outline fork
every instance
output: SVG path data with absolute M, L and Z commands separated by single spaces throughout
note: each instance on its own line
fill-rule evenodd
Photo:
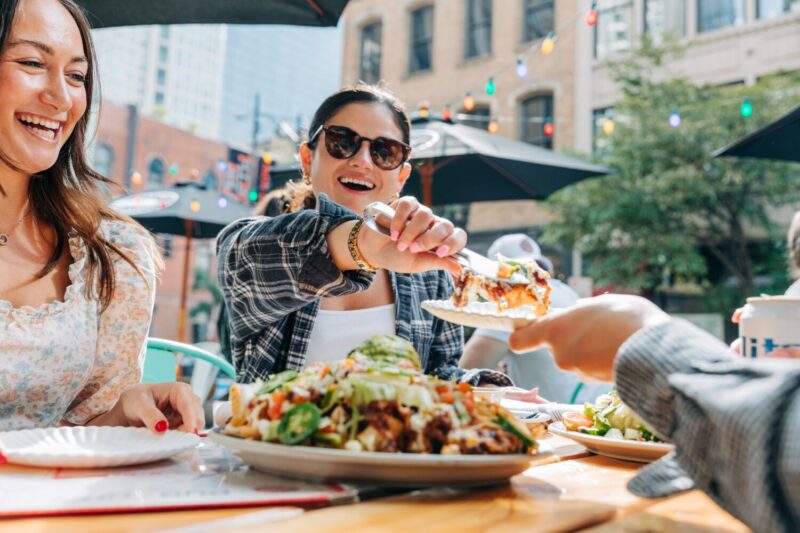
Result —
M 523 284 L 527 285 L 531 282 L 517 272 L 509 278 L 499 278 L 497 275 L 499 267 L 499 263 L 466 248 L 462 248 L 461 250 L 453 254 L 457 261 L 465 268 L 488 279 L 511 284 Z M 387 225 L 395 215 L 394 209 L 388 205 L 380 202 L 373 202 L 364 209 L 364 224 L 372 230 L 390 237 L 390 231 L 387 227 L 380 224 L 377 219 L 381 216 Z

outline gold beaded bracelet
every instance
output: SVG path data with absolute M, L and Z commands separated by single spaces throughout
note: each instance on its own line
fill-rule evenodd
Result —
M 371 272 L 376 272 L 377 268 L 371 265 L 363 256 L 358 246 L 357 239 L 363 223 L 363 219 L 359 219 L 351 230 L 349 234 L 347 245 L 352 258 L 360 270 Z

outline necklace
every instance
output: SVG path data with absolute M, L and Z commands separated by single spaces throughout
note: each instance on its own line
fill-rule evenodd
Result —
M 28 208 L 29 201 L 27 201 L 24 210 L 24 214 L 21 216 L 8 233 L 0 233 L 0 247 L 7 245 L 9 241 L 9 237 L 13 236 L 15 231 L 25 218 L 30 214 L 30 210 Z

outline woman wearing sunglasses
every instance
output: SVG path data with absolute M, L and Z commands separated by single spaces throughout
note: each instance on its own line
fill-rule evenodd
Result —
M 398 196 L 410 173 L 410 121 L 398 100 L 380 88 L 361 85 L 340 90 L 325 100 L 312 119 L 309 141 L 299 148 L 304 181 L 296 188 L 291 212 L 278 217 L 241 220 L 224 229 L 218 239 L 219 277 L 230 316 L 232 353 L 239 380 L 246 383 L 284 369 L 301 369 L 312 362 L 343 359 L 349 350 L 374 334 L 394 334 L 409 340 L 418 352 L 425 372 L 443 374 L 455 367 L 464 347 L 462 328 L 433 318 L 419 307 L 424 299 L 449 299 L 452 289 L 451 273 L 457 275 L 461 268 L 450 256 L 465 246 L 466 234 L 411 197 Z M 377 201 L 394 204 L 397 213 L 390 225 L 391 238 L 363 227 L 360 215 L 368 204 Z

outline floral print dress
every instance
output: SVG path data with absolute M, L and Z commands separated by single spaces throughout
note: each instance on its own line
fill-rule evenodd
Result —
M 113 408 L 122 391 L 140 381 L 146 344 L 154 303 L 158 252 L 149 234 L 139 226 L 117 220 L 101 222 L 101 230 L 106 238 L 126 253 L 142 271 L 144 277 L 122 258 L 115 256 L 116 288 L 110 305 L 102 314 L 100 301 L 85 298 L 87 249 L 80 237 L 69 237 L 69 248 L 73 262 L 68 269 L 69 283 L 62 301 L 47 303 L 35 308 L 27 306 L 15 308 L 8 301 L 0 300 L 0 430 L 8 430 L 59 425 L 63 421 L 80 425 Z

